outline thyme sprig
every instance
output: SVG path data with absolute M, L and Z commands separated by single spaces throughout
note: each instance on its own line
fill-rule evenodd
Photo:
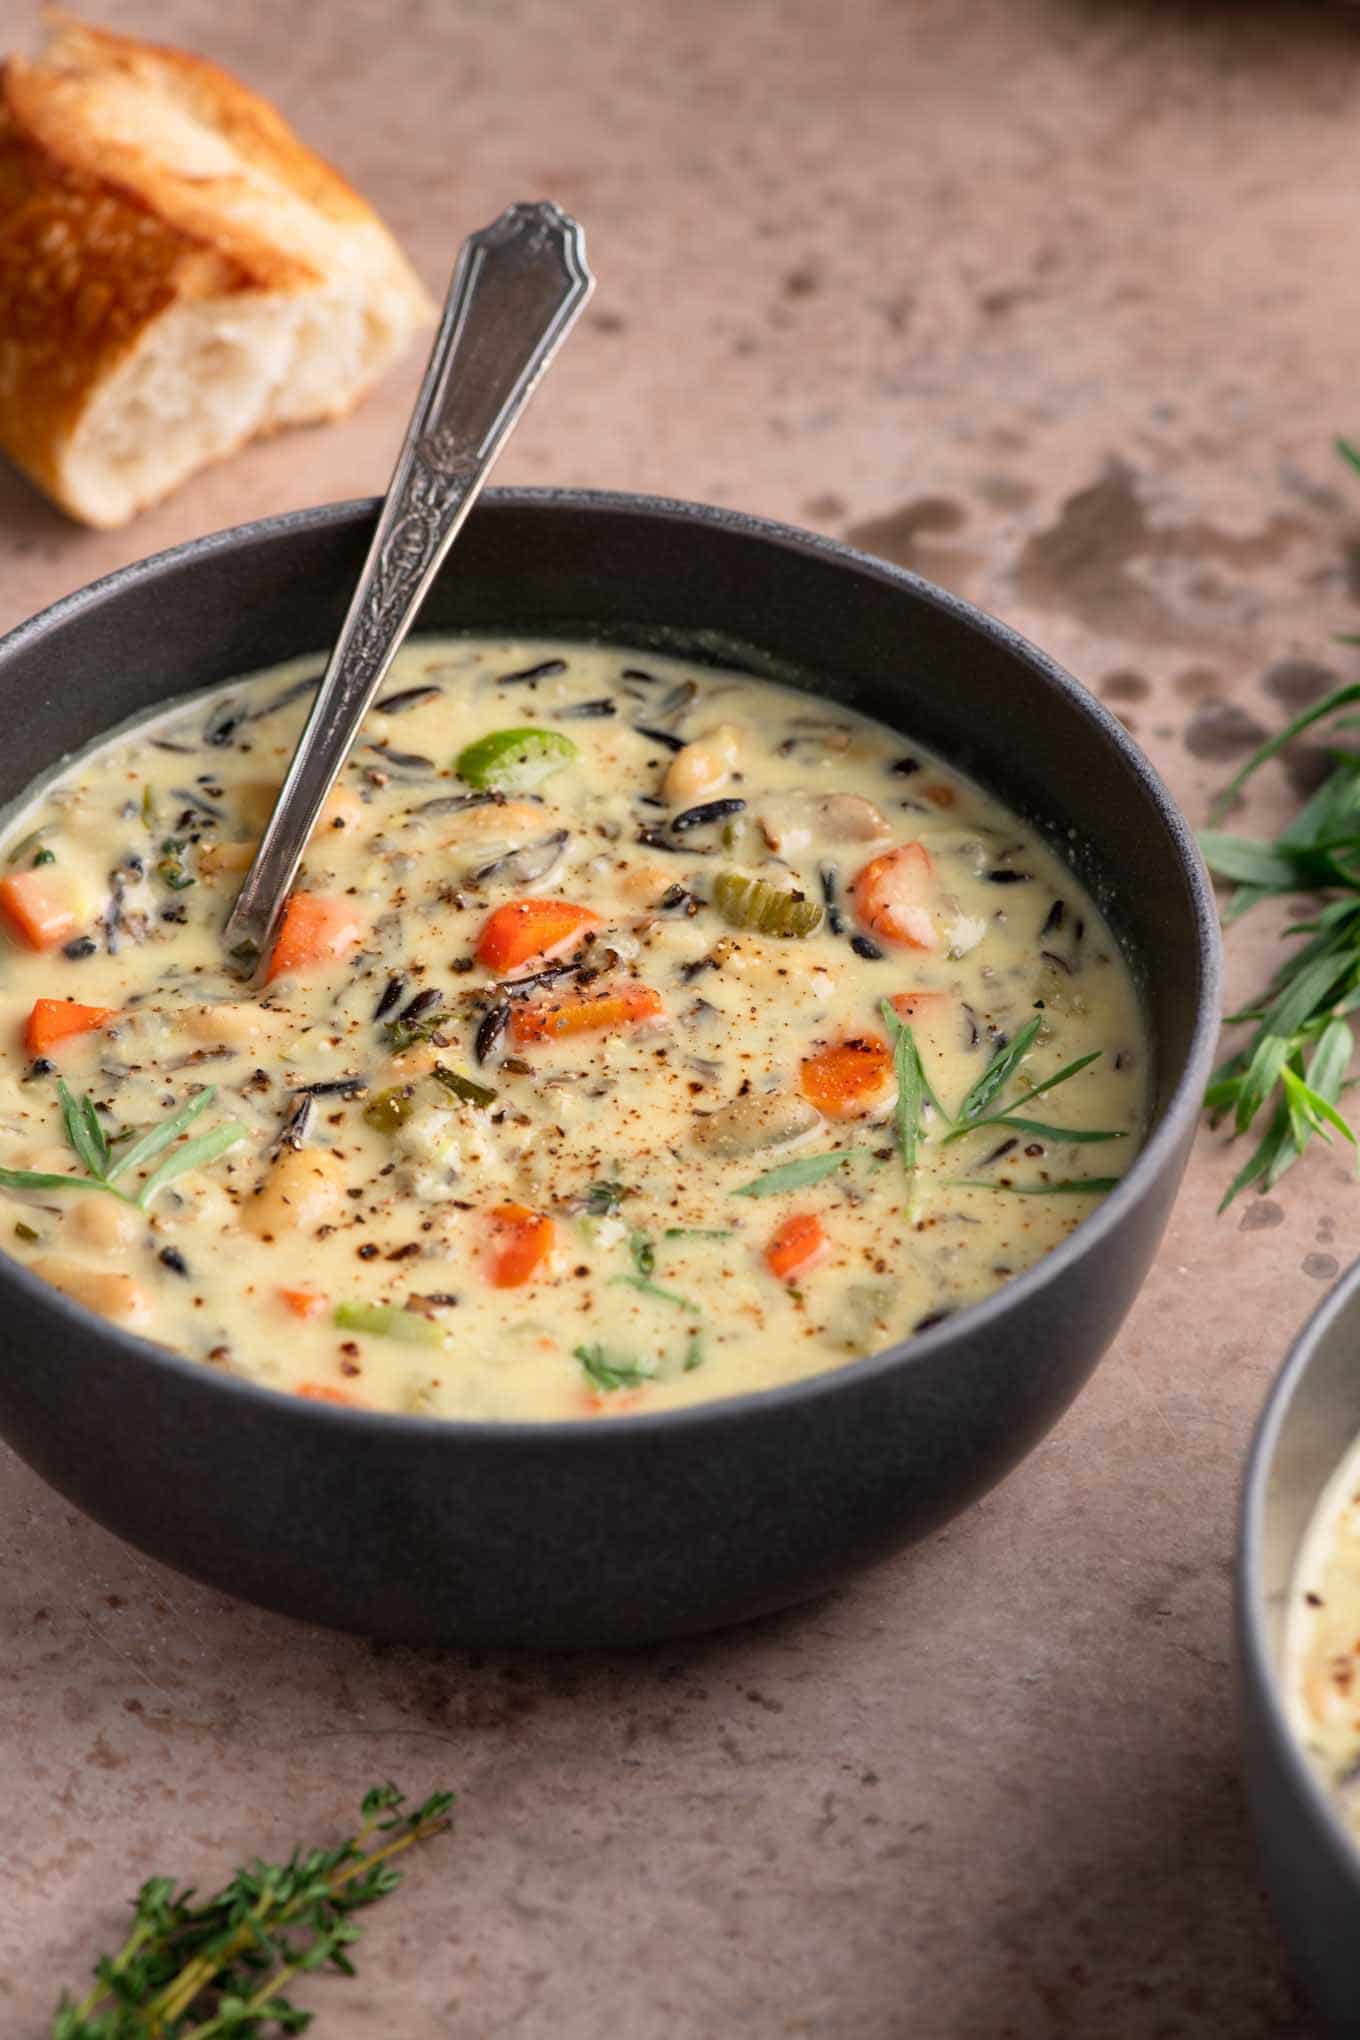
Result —
M 1235 1138 L 1264 1123 L 1256 1145 L 1229 1185 L 1219 1211 L 1253 1183 L 1262 1193 L 1274 1187 L 1316 1136 L 1329 1143 L 1338 1135 L 1355 1147 L 1357 1137 L 1339 1108 L 1355 1043 L 1348 1015 L 1360 1007 L 1360 756 L 1334 752 L 1331 773 L 1287 827 L 1270 843 L 1209 829 L 1200 834 L 1200 844 L 1211 870 L 1236 886 L 1221 916 L 1226 927 L 1267 898 L 1322 893 L 1322 903 L 1285 926 L 1285 938 L 1301 945 L 1281 964 L 1255 1002 L 1227 1017 L 1228 1024 L 1252 1027 L 1246 1044 L 1221 1061 L 1210 1078 L 1204 1101 L 1214 1125 L 1230 1118 Z M 1256 771 L 1302 732 L 1360 699 L 1360 683 L 1338 688 L 1298 716 L 1253 753 L 1213 806 L 1216 818 Z M 1355 718 L 1343 715 L 1335 727 L 1348 728 Z
M 362 1804 L 358 1833 L 332 1849 L 298 1849 L 282 1864 L 251 1860 L 218 1893 L 203 1901 L 165 1876 L 148 1879 L 137 1894 L 130 1933 L 119 1950 L 95 1964 L 95 1984 L 78 2003 L 64 1995 L 51 2026 L 51 2040 L 263 2040 L 263 2035 L 300 2034 L 313 2017 L 283 1993 L 298 1978 L 328 1966 L 350 1977 L 356 1972 L 348 1951 L 361 1935 L 351 1915 L 390 1893 L 402 1880 L 391 1859 L 448 1828 L 453 1794 L 440 1791 L 408 1811 L 405 1796 L 391 1783 L 370 1789 Z
M 246 1130 L 239 1122 L 227 1121 L 175 1148 L 133 1195 L 118 1187 L 117 1179 L 163 1153 L 216 1098 L 216 1086 L 205 1086 L 183 1106 L 130 1141 L 116 1153 L 88 1093 L 75 1098 L 63 1078 L 58 1078 L 56 1087 L 67 1141 L 85 1171 L 83 1175 L 0 1168 L 0 1190 L 92 1190 L 105 1192 L 146 1211 L 160 1190 L 180 1175 L 214 1160 L 245 1138 Z

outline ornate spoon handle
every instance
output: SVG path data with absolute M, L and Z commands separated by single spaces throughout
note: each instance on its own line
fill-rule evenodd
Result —
M 234 957 L 257 960 L 267 953 L 279 914 L 315 824 L 370 705 L 431 583 L 525 404 L 593 289 L 580 226 L 551 203 L 512 205 L 492 224 L 470 236 L 461 250 L 430 360 L 367 558 L 319 690 L 255 857 L 226 923 L 223 940 Z

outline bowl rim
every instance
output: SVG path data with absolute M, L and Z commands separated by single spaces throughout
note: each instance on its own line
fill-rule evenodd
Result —
M 1296 1335 L 1272 1383 L 1253 1430 L 1240 1488 L 1235 1593 L 1241 1675 L 1248 1681 L 1264 1719 L 1276 1760 L 1283 1769 L 1293 1798 L 1303 1806 L 1351 1887 L 1354 1897 L 1360 1901 L 1360 1839 L 1350 1831 L 1309 1760 L 1286 1713 L 1282 1680 L 1275 1670 L 1266 1631 L 1266 1592 L 1263 1574 L 1265 1525 L 1281 1432 L 1323 1339 L 1360 1299 L 1360 1262 L 1357 1258 L 1316 1306 Z M 1355 1442 L 1347 1440 L 1336 1465 Z
M 960 1335 L 984 1333 L 1101 1246 L 1171 1161 L 1188 1122 L 1197 1116 L 1218 1037 L 1222 965 L 1221 933 L 1212 884 L 1191 828 L 1156 769 L 1115 716 L 1052 657 L 1004 622 L 911 571 L 825 536 L 736 509 L 641 493 L 586 488 L 516 487 L 488 489 L 480 502 L 493 507 L 651 517 L 756 538 L 904 591 L 916 601 L 946 613 L 1041 676 L 1102 734 L 1158 813 L 1182 861 L 1197 938 L 1201 996 L 1184 1068 L 1155 1126 L 1119 1185 L 1056 1247 L 980 1302 L 963 1307 L 940 1325 L 892 1346 L 795 1381 L 667 1410 L 617 1415 L 604 1424 L 594 1417 L 523 1420 L 480 1420 L 346 1408 L 309 1400 L 227 1374 L 122 1329 L 70 1299 L 6 1255 L 0 1262 L 0 1279 L 67 1318 L 73 1334 L 109 1338 L 125 1352 L 224 1398 L 266 1399 L 280 1417 L 300 1424 L 360 1426 L 424 1444 L 433 1437 L 464 1443 L 580 1447 L 585 1443 L 721 1427 L 848 1393 L 886 1374 L 932 1360 Z M 195 537 L 118 568 L 67 594 L 0 637 L 0 683 L 9 657 L 30 648 L 88 608 L 187 564 L 253 543 L 375 519 L 381 499 L 369 496 L 282 512 Z

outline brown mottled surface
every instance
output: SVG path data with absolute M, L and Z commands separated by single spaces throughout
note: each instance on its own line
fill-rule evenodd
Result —
M 1023 2040 L 1090 2034 L 1146 2040 L 1280 2040 L 1307 2032 L 1258 1892 L 1236 1773 L 1228 1657 L 1228 1581 L 1237 1477 L 1253 1413 L 1291 1332 L 1353 1252 L 1359 1194 L 1340 1159 L 1310 1162 L 1270 1199 L 1212 1216 L 1233 1162 L 1206 1132 L 1159 1264 L 1113 1353 L 1069 1418 L 1013 1479 L 944 1535 L 820 1605 L 729 1637 L 626 1657 L 551 1663 L 385 1652 L 271 1619 L 183 1583 L 81 1521 L 12 1458 L 0 1460 L 0 1740 L 8 1782 L 0 1936 L 0 2032 L 37 2040 L 58 1978 L 78 1979 L 151 1868 L 207 1880 L 243 1853 L 334 1830 L 370 1778 L 458 1785 L 461 1833 L 415 1866 L 403 1896 L 372 1921 L 359 1982 L 315 1986 L 320 2033 L 355 2040 L 471 2035 Z M 1360 486 L 1330 451 L 1335 430 L 1358 431 L 1360 19 L 1309 0 L 758 0 L 617 8 L 600 0 L 336 0 L 328 7 L 109 0 L 111 22 L 199 46 L 267 90 L 376 199 L 438 287 L 458 237 L 513 197 L 549 192 L 588 220 L 602 293 L 505 463 L 505 478 L 657 488 L 849 531 L 1003 613 L 1050 648 L 1127 718 L 1195 817 L 1249 738 L 1356 662 L 1332 633 L 1357 628 Z M 418 372 L 412 360 L 353 421 L 265 446 L 207 476 L 123 535 L 76 532 L 8 475 L 0 477 L 0 620 L 11 621 L 123 560 L 241 518 L 380 485 Z M 1274 923 L 1233 932 L 1230 995 L 1257 983 Z M 1253 796 L 1249 821 L 1277 821 L 1293 796 L 1283 771 Z

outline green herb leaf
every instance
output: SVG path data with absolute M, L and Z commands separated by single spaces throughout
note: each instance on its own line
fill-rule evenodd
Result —
M 1057 1143 L 1089 1144 L 1119 1140 L 1127 1137 L 1126 1132 L 1115 1130 L 1071 1128 L 1036 1120 L 1006 1112 L 979 1122 L 965 1132 L 977 1132 L 986 1127 L 1000 1127 L 1022 1132 Z
M 991 1190 L 1018 1195 L 1103 1195 L 1114 1189 L 1123 1178 L 1117 1177 L 1087 1177 L 1026 1184 L 986 1179 L 956 1179 L 958 1186 Z
M 695 1238 L 702 1239 L 730 1238 L 736 1236 L 736 1229 L 729 1227 L 692 1227 L 677 1226 L 664 1228 L 663 1237 L 667 1239 Z
M 77 2004 L 64 1994 L 52 2019 L 52 2040 L 261 2040 L 266 2030 L 298 2035 L 312 2018 L 282 1994 L 284 1986 L 327 1965 L 352 1976 L 355 1967 L 346 1952 L 360 1937 L 351 1915 L 393 1891 L 401 1881 L 392 1859 L 447 1829 L 453 1795 L 439 1792 L 411 1811 L 398 1789 L 387 1784 L 365 1795 L 359 1832 L 335 1848 L 296 1849 L 282 1864 L 253 1859 L 207 1900 L 161 1876 L 145 1880 L 137 1896 L 130 1930 L 120 1950 L 95 1964 L 95 1984 Z
M 85 1190 L 104 1191 L 117 1196 L 123 1196 L 108 1181 L 89 1177 L 15 1169 L 0 1168 L 0 1189 L 23 1190 Z
M 873 1150 L 862 1148 L 840 1150 L 798 1158 L 773 1169 L 732 1191 L 732 1195 L 748 1197 L 766 1197 L 804 1188 L 821 1181 L 857 1157 L 868 1157 Z
M 610 1278 L 611 1286 L 627 1286 L 639 1292 L 667 1302 L 694 1316 L 702 1315 L 700 1308 L 678 1292 L 662 1287 L 645 1276 L 633 1274 L 620 1274 Z
M 186 1104 L 168 1118 L 150 1128 L 123 1151 L 108 1169 L 106 1179 L 110 1184 L 121 1175 L 153 1158 L 171 1144 L 178 1136 L 216 1098 L 216 1086 L 206 1086 L 195 1094 Z
M 965 1097 L 956 1115 L 957 1124 L 961 1129 L 975 1123 L 1009 1080 L 1032 1047 L 1043 1022 L 1037 1016 L 1023 1026 L 1010 1042 L 996 1052 L 989 1064 Z
M 608 1216 L 616 1212 L 625 1198 L 631 1194 L 629 1187 L 616 1180 L 602 1180 L 591 1184 L 585 1192 L 582 1208 L 585 1214 L 594 1217 Z
M 921 1061 L 910 1026 L 897 1015 L 889 1000 L 883 999 L 881 1009 L 892 1037 L 894 1070 L 897 1087 L 895 1118 L 898 1145 L 905 1173 L 910 1179 L 916 1167 L 923 1100 L 927 1088 Z
M 159 1191 L 180 1176 L 213 1161 L 246 1137 L 246 1128 L 236 1122 L 227 1121 L 208 1132 L 188 1141 L 173 1151 L 144 1184 L 136 1199 L 137 1204 L 145 1211 Z
M 1213 873 L 1265 891 L 1299 891 L 1301 882 L 1297 863 L 1279 851 L 1251 839 L 1206 830 L 1199 832 L 1198 840 L 1205 859 Z
M 109 1144 L 93 1102 L 87 1093 L 77 1102 L 63 1078 L 58 1077 L 56 1086 L 68 1143 L 91 1176 L 101 1180 L 108 1174 Z
M 450 1017 L 446 1011 L 436 1010 L 431 1013 L 410 1020 L 399 1018 L 384 1023 L 383 1031 L 386 1042 L 394 1053 L 400 1053 L 414 1044 L 433 1040 L 448 1026 Z
M 1349 683 L 1336 689 L 1303 711 L 1281 730 L 1259 747 L 1232 778 L 1216 798 L 1210 809 L 1211 820 L 1217 822 L 1231 806 L 1242 788 L 1257 770 L 1317 722 L 1360 699 L 1360 683 Z
M 574 1354 L 592 1385 L 604 1392 L 612 1392 L 618 1389 L 645 1385 L 654 1376 L 654 1368 L 641 1362 L 627 1362 L 610 1359 L 601 1344 L 575 1346 Z

